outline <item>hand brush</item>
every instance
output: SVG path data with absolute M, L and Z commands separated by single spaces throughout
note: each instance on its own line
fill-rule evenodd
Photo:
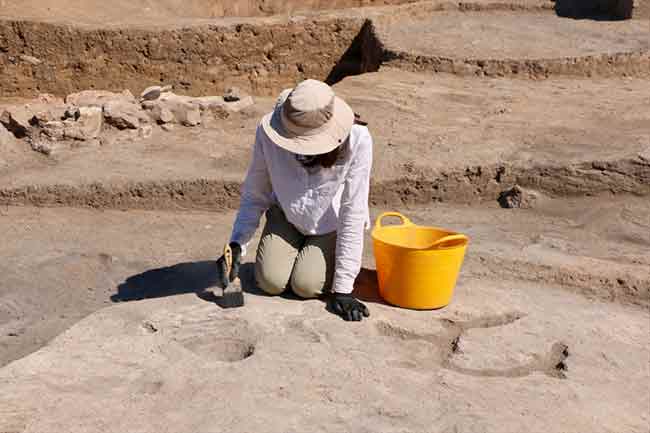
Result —
M 231 308 L 238 308 L 244 306 L 244 300 L 241 285 L 234 285 L 230 284 L 234 278 L 231 278 L 233 263 L 233 253 L 230 246 L 226 245 L 223 252 L 225 267 L 221 276 L 223 290 L 222 295 L 218 302 L 221 307 L 226 309 Z

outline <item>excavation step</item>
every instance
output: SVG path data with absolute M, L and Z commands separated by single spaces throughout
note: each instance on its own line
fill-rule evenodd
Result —
M 650 76 L 650 22 L 646 19 L 614 22 L 560 18 L 553 13 L 515 13 L 509 12 L 475 13 L 446 12 L 412 17 L 400 16 L 379 19 L 375 22 L 376 34 L 385 49 L 384 62 L 401 68 L 439 72 L 449 72 L 463 75 L 514 76 L 540 78 L 555 75 L 586 76 Z
M 497 201 L 501 193 L 517 184 L 539 190 L 552 196 L 571 196 L 606 192 L 650 194 L 650 143 L 647 80 L 637 79 L 596 79 L 590 80 L 552 79 L 539 82 L 485 78 L 470 80 L 447 74 L 435 75 L 384 69 L 378 73 L 348 78 L 334 87 L 368 123 L 374 139 L 374 166 L 371 197 L 374 204 L 392 206 L 408 203 Z M 255 104 L 240 112 L 227 114 L 204 112 L 201 124 L 193 127 L 178 125 L 171 132 L 154 125 L 149 137 L 132 130 L 104 128 L 96 146 L 78 142 L 48 156 L 32 151 L 27 138 L 9 138 L 0 151 L 0 204 L 28 204 L 48 206 L 90 206 L 100 208 L 183 209 L 231 209 L 238 204 L 240 184 L 245 175 L 257 124 L 262 115 L 273 107 L 274 98 L 257 98 Z

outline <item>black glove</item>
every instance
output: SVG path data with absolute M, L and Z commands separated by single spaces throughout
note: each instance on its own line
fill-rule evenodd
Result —
M 232 262 L 230 272 L 228 272 L 228 264 L 225 255 L 223 255 L 218 259 L 217 264 L 218 275 L 223 289 L 227 288 L 230 282 L 234 281 L 239 275 L 242 247 L 238 244 L 233 242 L 229 244 L 229 246 L 232 252 Z
M 362 303 L 357 300 L 352 294 L 333 293 L 329 295 L 328 306 L 331 312 L 340 316 L 347 321 L 361 321 L 363 317 L 369 317 L 370 314 L 368 308 Z

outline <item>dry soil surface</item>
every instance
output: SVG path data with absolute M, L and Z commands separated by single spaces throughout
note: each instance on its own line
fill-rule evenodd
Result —
M 98 0 L 83 1 L 75 0 L 0 0 L 0 18 L 19 19 L 105 26 L 120 25 L 144 25 L 157 26 L 160 22 L 182 20 L 189 24 L 191 19 L 200 20 L 228 17 L 250 17 L 275 15 L 308 14 L 314 11 L 418 3 L 417 9 L 457 7 L 459 3 L 442 1 L 392 0 L 239 0 L 232 1 L 218 0 L 156 0 L 117 0 L 109 3 Z M 460 2 L 476 9 L 491 8 L 538 8 L 553 4 L 545 0 L 474 0 L 469 2 Z
M 649 203 L 644 199 L 601 197 L 549 203 L 540 211 L 442 205 L 404 210 L 418 222 L 461 230 L 473 238 L 452 305 L 439 311 L 419 312 L 400 310 L 380 302 L 370 248 L 366 251 L 365 268 L 356 284 L 357 294 L 371 307 L 371 318 L 359 324 L 346 323 L 326 311 L 323 302 L 261 296 L 252 281 L 251 265 L 245 265 L 242 278 L 247 304 L 242 310 L 221 310 L 208 288 L 214 279 L 213 262 L 218 246 L 226 237 L 234 214 L 96 211 L 77 209 L 6 208 L 0 221 L 5 240 L 2 256 L 0 358 L 4 364 L 48 343 L 41 350 L 0 368 L 0 430 L 12 432 L 69 431 L 306 431 L 426 431 L 501 432 L 534 431 L 646 432 L 647 426 L 650 312 L 622 289 L 636 277 L 648 296 Z M 581 289 L 565 276 L 591 277 Z M 615 285 L 597 283 L 618 276 L 620 291 L 608 292 Z M 70 325 L 70 330 L 47 342 Z
M 189 93 L 242 82 L 264 94 L 305 76 L 326 74 L 362 27 L 369 39 L 348 51 L 353 68 L 371 60 L 384 42 L 381 72 L 343 79 L 335 88 L 369 124 L 375 142 L 371 200 L 373 217 L 385 210 L 401 210 L 418 223 L 466 232 L 472 238 L 451 306 L 435 311 L 408 311 L 386 305 L 379 296 L 370 234 L 355 292 L 372 310 L 369 320 L 350 324 L 327 312 L 323 302 L 264 296 L 255 286 L 250 255 L 237 282 L 246 293 L 246 307 L 234 311 L 220 309 L 214 262 L 229 233 L 258 118 L 273 107 L 273 98 L 257 97 L 256 104 L 239 113 L 205 112 L 199 127 L 153 128 L 153 136 L 104 128 L 98 141 L 69 143 L 48 157 L 32 151 L 27 140 L 0 133 L 0 432 L 217 432 L 548 432 L 647 433 L 650 422 L 650 258 L 650 103 L 647 0 L 637 3 L 640 18 L 623 23 L 567 20 L 555 17 L 545 1 L 424 2 L 406 5 L 265 18 L 216 18 L 226 15 L 264 15 L 297 11 L 299 2 L 55 1 L 0 1 L 0 25 L 0 64 L 12 105 L 44 87 L 64 91 L 98 81 L 120 92 L 167 80 Z M 515 184 L 535 198 L 530 209 L 501 209 L 496 199 Z M 387 1 L 300 2 L 314 8 L 377 5 Z
M 473 13 L 446 12 L 409 20 L 397 19 L 382 32 L 382 38 L 390 48 L 405 49 L 417 54 L 472 59 L 530 59 L 587 56 L 621 52 L 646 51 L 650 48 L 650 23 L 646 20 L 599 22 L 587 20 L 562 19 L 550 13 L 521 13 L 509 12 Z

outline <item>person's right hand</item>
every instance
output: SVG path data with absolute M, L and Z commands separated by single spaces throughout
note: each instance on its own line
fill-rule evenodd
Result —
M 233 242 L 229 244 L 232 254 L 232 263 L 229 273 L 228 270 L 228 266 L 225 255 L 222 255 L 217 261 L 217 269 L 221 284 L 223 289 L 226 289 L 230 283 L 236 279 L 239 275 L 242 247 L 238 244 Z

